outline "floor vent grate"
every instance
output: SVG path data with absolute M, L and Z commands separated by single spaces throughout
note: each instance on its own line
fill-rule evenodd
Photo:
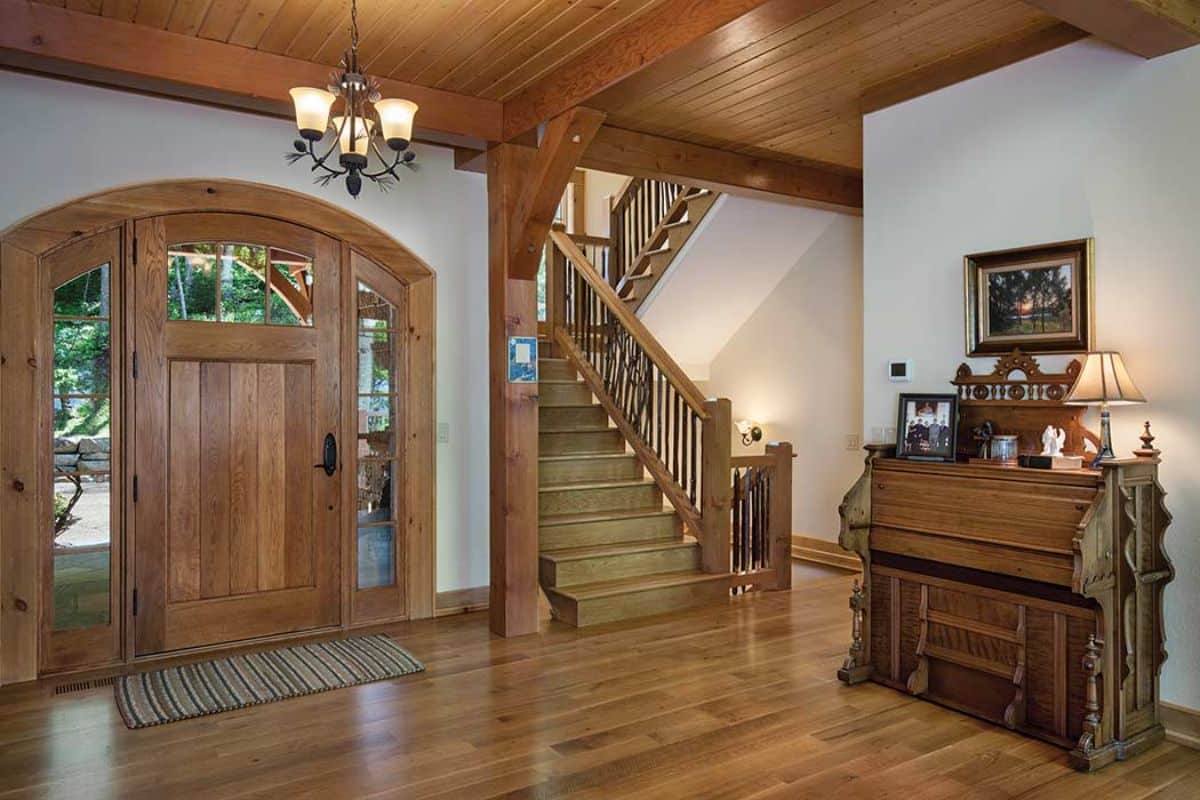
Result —
M 115 685 L 119 676 L 114 675 L 90 680 L 77 681 L 60 684 L 54 687 L 54 695 L 60 695 L 78 692 Z

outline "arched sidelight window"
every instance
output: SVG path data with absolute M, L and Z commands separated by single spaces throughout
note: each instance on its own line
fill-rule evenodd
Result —
M 46 259 L 48 266 L 49 342 L 52 348 L 52 368 L 49 372 L 46 417 L 50 420 L 47 431 L 49 502 L 44 504 L 46 582 L 44 624 L 48 645 L 41 659 L 45 668 L 74 667 L 84 653 L 100 654 L 104 661 L 119 656 L 120 562 L 120 483 L 115 478 L 121 450 L 116 410 L 119 391 L 115 354 L 119 354 L 120 262 L 119 233 L 115 231 L 84 243 L 64 248 Z

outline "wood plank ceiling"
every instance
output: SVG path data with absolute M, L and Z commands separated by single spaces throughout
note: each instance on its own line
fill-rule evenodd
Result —
M 779 29 L 733 52 L 714 47 L 712 57 L 681 77 L 657 63 L 595 97 L 586 105 L 608 111 L 608 125 L 751 155 L 801 163 L 820 162 L 850 173 L 861 169 L 863 97 L 873 88 L 1004 43 L 1043 39 L 1059 45 L 1084 34 L 1020 0 L 835 0 L 795 4 L 809 9 Z M 505 102 L 618 29 L 666 2 L 661 0 L 359 0 L 360 48 L 368 74 Z M 37 0 L 46 3 L 335 67 L 348 40 L 348 0 Z M 667 76 L 655 85 L 655 73 Z

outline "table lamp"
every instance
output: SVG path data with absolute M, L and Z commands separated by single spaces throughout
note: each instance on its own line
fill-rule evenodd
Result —
M 1146 402 L 1145 398 L 1134 384 L 1119 353 L 1111 351 L 1089 352 L 1079 376 L 1063 402 L 1072 405 L 1099 405 L 1101 413 L 1101 440 L 1098 454 L 1092 464 L 1093 468 L 1105 460 L 1112 460 L 1116 457 L 1112 449 L 1109 405 L 1126 405 Z

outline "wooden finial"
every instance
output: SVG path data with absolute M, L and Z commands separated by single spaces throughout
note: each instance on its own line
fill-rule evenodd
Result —
M 1143 458 L 1156 458 L 1161 454 L 1160 450 L 1153 447 L 1153 443 L 1156 437 L 1151 432 L 1150 422 L 1147 420 L 1144 424 L 1144 431 L 1139 437 L 1142 443 L 1142 447 L 1134 450 L 1134 454 L 1138 457 Z

